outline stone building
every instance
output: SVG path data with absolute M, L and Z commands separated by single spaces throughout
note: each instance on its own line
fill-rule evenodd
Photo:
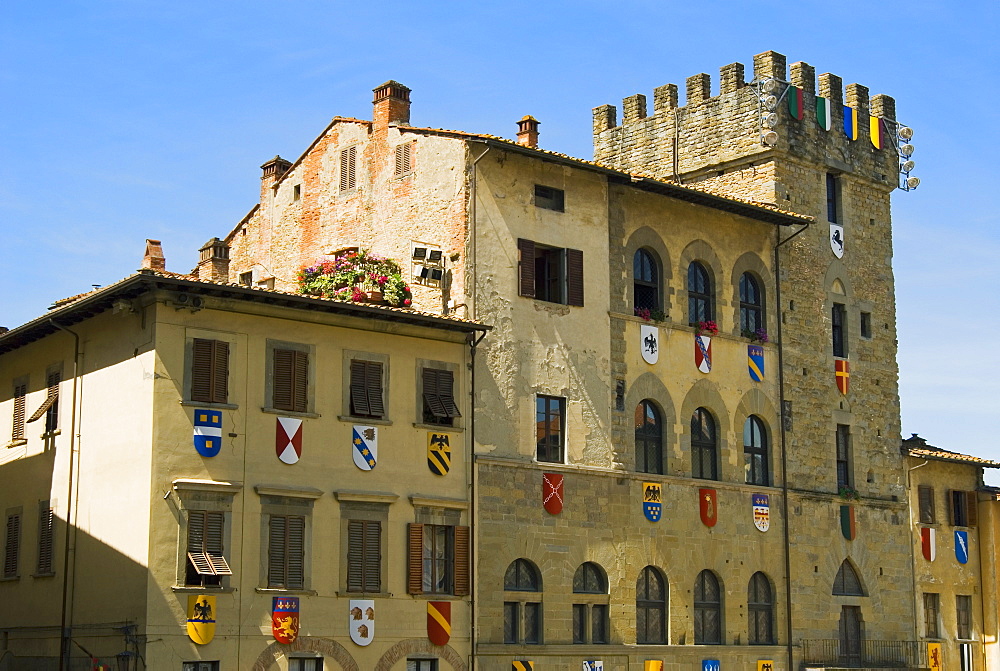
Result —
M 461 319 L 237 286 L 165 272 L 158 244 L 150 244 L 146 269 L 114 284 L 64 302 L 45 315 L 0 336 L 0 430 L 13 438 L 0 448 L 0 512 L 4 513 L 3 568 L 0 585 L 0 669 L 71 669 L 210 671 L 237 669 L 338 669 L 424 669 L 441 659 L 464 671 L 471 652 L 469 527 L 471 462 L 467 441 L 470 346 L 485 328 Z M 450 379 L 454 411 L 444 422 L 427 421 L 425 383 L 430 375 Z M 437 623 L 435 646 L 428 637 L 431 610 Z M 432 447 L 438 473 L 430 469 Z

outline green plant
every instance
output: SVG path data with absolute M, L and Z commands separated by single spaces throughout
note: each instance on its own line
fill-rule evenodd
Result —
M 368 300 L 367 292 L 379 291 L 388 304 L 401 307 L 412 305 L 412 295 L 398 263 L 393 260 L 373 254 L 368 250 L 350 250 L 338 254 L 332 259 L 323 260 L 299 270 L 298 279 L 299 293 L 356 302 Z
M 851 487 L 847 486 L 841 486 L 838 492 L 839 496 L 847 500 L 860 500 L 860 493 L 855 489 Z

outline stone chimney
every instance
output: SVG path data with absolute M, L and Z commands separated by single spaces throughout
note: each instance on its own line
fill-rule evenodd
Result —
M 230 247 L 216 237 L 206 242 L 200 250 L 200 259 L 196 269 L 198 278 L 219 282 L 228 282 L 229 268 L 230 261 L 229 257 Z
M 538 144 L 538 127 L 540 122 L 530 115 L 525 115 L 518 123 L 517 144 L 533 148 L 537 148 Z
M 161 271 L 165 271 L 165 258 L 162 249 L 161 242 L 158 240 L 146 239 L 146 246 L 141 268 Z
M 288 171 L 292 164 L 288 161 L 277 155 L 260 166 L 262 170 L 261 194 L 262 202 L 270 192 L 271 187 Z
M 374 95 L 373 104 L 373 123 L 376 128 L 384 128 L 391 124 L 402 125 L 409 125 L 410 115 L 410 100 L 409 96 L 411 89 L 393 80 L 389 80 L 373 90 Z

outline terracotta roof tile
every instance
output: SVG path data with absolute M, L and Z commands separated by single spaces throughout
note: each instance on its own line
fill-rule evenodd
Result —
M 902 443 L 903 450 L 910 456 L 914 457 L 972 464 L 990 468 L 1000 468 L 1000 462 L 990 460 L 946 450 L 927 444 L 925 440 L 914 433 L 910 438 L 904 439 Z

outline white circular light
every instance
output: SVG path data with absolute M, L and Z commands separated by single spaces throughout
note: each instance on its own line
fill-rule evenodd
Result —
M 776 96 L 772 95 L 767 95 L 762 98 L 762 102 L 767 110 L 772 111 L 776 109 L 778 101 Z
M 778 118 L 776 113 L 770 112 L 762 115 L 761 120 L 762 126 L 766 128 L 772 128 L 776 126 Z
M 915 167 L 915 161 L 909 160 L 902 164 L 900 170 L 904 173 L 908 173 L 912 171 Z
M 777 89 L 778 83 L 775 79 L 767 79 L 762 82 L 761 86 L 761 90 L 767 93 L 772 93 Z
M 761 134 L 761 141 L 762 145 L 770 147 L 776 145 L 778 140 L 778 136 L 775 131 L 771 130 Z
M 906 184 L 909 189 L 915 189 L 920 183 L 920 179 L 916 177 L 907 177 Z
M 905 144 L 900 147 L 900 154 L 907 158 L 913 154 L 914 150 L 913 145 L 909 144 Z
M 904 126 L 900 126 L 897 132 L 899 137 L 905 140 L 911 139 L 913 135 L 913 131 L 912 128 Z

